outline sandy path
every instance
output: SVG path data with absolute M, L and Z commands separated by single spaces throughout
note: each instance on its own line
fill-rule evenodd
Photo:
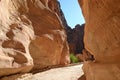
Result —
M 84 65 L 81 64 L 79 65 L 72 66 L 59 68 L 52 69 L 42 72 L 32 75 L 33 74 L 28 74 L 23 76 L 23 78 L 16 79 L 19 80 L 78 80 L 78 79 L 82 74 L 83 76 L 82 66 Z

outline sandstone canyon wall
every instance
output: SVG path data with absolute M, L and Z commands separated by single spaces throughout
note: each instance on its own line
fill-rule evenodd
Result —
M 85 62 L 83 67 L 86 77 L 87 80 L 120 80 L 120 35 L 119 37 L 120 31 L 120 9 L 119 4 L 120 6 L 120 0 L 79 0 L 80 5 L 82 9 L 82 11 L 86 21 L 84 41 L 85 42 L 85 46 L 86 50 L 90 52 L 90 53 L 94 55 L 95 61 L 96 62 Z
M 58 16 L 59 15 L 56 8 L 57 4 L 57 1 L 55 0 L 0 0 L 0 76 L 3 76 L 17 73 L 24 72 L 28 72 L 32 69 L 33 70 L 40 69 L 49 66 L 54 65 L 65 64 L 69 63 L 69 56 L 68 45 L 66 41 L 66 35 L 64 29 Z
M 85 25 L 84 24 L 82 25 L 76 24 L 78 25 L 74 26 L 76 27 L 70 30 L 71 29 L 67 29 L 67 37 L 69 45 L 70 51 L 70 53 L 78 54 L 82 54 L 82 52 L 84 48 L 84 44 L 83 40 L 84 36 L 84 29 Z

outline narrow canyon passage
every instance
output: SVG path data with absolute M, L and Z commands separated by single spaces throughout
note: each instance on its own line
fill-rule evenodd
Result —
M 83 80 L 120 80 L 120 35 L 119 37 L 120 31 L 120 0 L 78 0 L 80 6 L 83 14 L 85 19 L 85 24 L 81 24 L 77 23 L 75 24 L 75 28 L 66 22 L 68 21 L 62 10 L 62 4 L 60 7 L 60 2 L 65 1 L 69 1 L 67 0 L 61 0 L 59 3 L 58 0 L 0 0 L 0 80 L 17 80 L 15 79 L 22 80 L 78 80 L 76 79 Z M 64 2 L 67 10 L 70 11 L 69 6 L 73 6 L 78 5 L 78 3 L 74 5 L 72 1 L 66 3 Z M 53 66 L 63 66 L 65 67 L 54 68 L 43 72 L 39 72 Z M 78 65 L 70 66 L 71 63 L 83 62 L 84 64 L 78 63 Z M 73 12 L 66 12 L 73 14 L 72 16 L 76 16 L 78 14 L 74 15 L 74 10 Z M 77 18 L 73 20 L 75 22 L 81 20 Z M 71 3 L 71 5 L 67 4 Z M 36 74 L 32 73 L 36 72 Z

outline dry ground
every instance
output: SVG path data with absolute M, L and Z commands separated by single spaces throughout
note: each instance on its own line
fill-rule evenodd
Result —
M 19 80 L 78 80 L 79 77 L 83 75 L 82 66 L 84 65 L 80 64 L 77 64 L 77 65 L 65 67 L 51 69 L 46 71 L 35 74 L 26 74 L 22 76 L 21 77 L 21 78 L 16 79 Z

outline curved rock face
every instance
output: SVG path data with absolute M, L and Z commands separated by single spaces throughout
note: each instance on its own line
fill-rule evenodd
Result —
M 97 62 L 98 61 L 102 61 L 106 62 L 110 61 L 111 63 L 111 61 L 118 62 L 120 61 L 119 57 L 120 53 L 119 54 L 120 43 L 119 45 L 120 41 L 120 39 L 119 32 L 120 34 L 119 27 L 119 19 L 120 21 L 119 16 L 120 18 L 119 13 L 119 11 L 120 9 L 118 5 L 120 4 L 120 1 L 118 0 L 112 1 L 114 0 L 108 1 L 110 0 L 96 1 L 88 1 L 86 0 L 81 2 L 81 5 L 83 9 L 83 13 L 85 17 L 86 21 L 85 36 L 85 48 L 88 50 L 95 56 Z M 78 0 L 80 1 L 82 0 Z M 114 57 L 116 58 L 113 58 Z
M 84 66 L 84 70 L 86 74 L 87 80 L 120 80 L 120 63 L 119 65 L 120 60 L 119 55 L 120 57 L 120 35 L 119 37 L 120 31 L 120 14 L 120 9 L 119 4 L 120 6 L 120 1 L 118 0 L 83 0 L 79 0 L 79 2 L 81 6 L 83 13 L 84 16 L 86 21 L 85 34 L 84 43 L 85 41 L 85 47 L 92 55 L 93 53 L 96 63 L 86 63 Z M 89 69 L 86 68 L 90 67 L 89 68 Z
M 31 70 L 34 65 L 34 68 L 32 69 L 37 69 L 44 68 L 44 67 L 52 65 L 65 64 L 69 63 L 69 58 L 68 45 L 67 45 L 65 32 L 61 24 L 58 16 L 56 10 L 55 5 L 57 5 L 57 1 L 55 0 L 9 0 L 0 0 L 0 76 L 8 75 L 13 74 L 19 72 L 27 72 Z

